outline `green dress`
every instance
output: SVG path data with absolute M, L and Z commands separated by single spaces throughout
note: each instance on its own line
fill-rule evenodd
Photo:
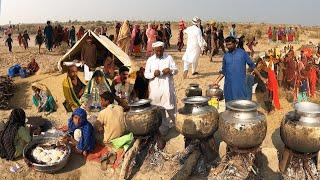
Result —
M 34 105 L 38 108 L 39 106 L 41 107 L 40 111 L 51 112 L 55 111 L 56 107 L 56 106 L 55 102 L 52 96 L 46 95 L 48 94 L 44 91 L 40 91 L 39 95 L 33 95 L 32 100 Z
M 26 127 L 21 126 L 18 130 L 17 134 L 16 134 L 14 142 L 15 150 L 15 156 L 13 157 L 17 158 L 21 156 L 22 156 L 24 147 L 31 141 L 31 137 L 29 132 L 26 128 Z

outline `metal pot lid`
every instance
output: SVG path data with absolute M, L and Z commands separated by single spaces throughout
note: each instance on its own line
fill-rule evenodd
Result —
M 183 99 L 183 101 L 182 99 L 183 103 L 188 104 L 201 104 L 206 103 L 210 100 L 209 99 L 208 97 L 198 96 L 191 96 L 193 97 L 188 97 Z
M 294 108 L 298 114 L 301 113 L 313 115 L 319 115 L 320 117 L 320 105 L 314 103 L 308 102 L 302 102 L 294 104 Z
M 243 100 L 233 100 L 235 101 L 231 101 L 226 104 L 227 108 L 233 110 L 245 112 L 243 111 L 252 111 L 257 110 L 259 106 L 258 103 L 254 102 L 255 101 Z
M 131 107 L 137 107 L 142 106 L 148 104 L 152 103 L 151 102 L 151 100 L 149 99 L 139 99 L 139 100 L 129 104 L 128 106 Z

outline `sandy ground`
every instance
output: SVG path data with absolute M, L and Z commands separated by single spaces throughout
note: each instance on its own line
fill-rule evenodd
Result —
M 55 126 L 60 126 L 65 124 L 70 114 L 65 113 L 62 103 L 64 99 L 62 91 L 62 82 L 66 75 L 55 72 L 57 63 L 62 54 L 63 50 L 56 50 L 52 53 L 47 52 L 43 47 L 42 54 L 38 54 L 33 42 L 30 42 L 31 46 L 29 50 L 25 50 L 15 44 L 13 54 L 7 53 L 7 49 L 1 42 L 0 49 L 1 54 L 0 59 L 0 72 L 2 75 L 6 74 L 7 68 L 16 63 L 25 63 L 29 62 L 31 58 L 35 58 L 41 67 L 42 71 L 39 75 L 32 76 L 25 79 L 14 78 L 17 88 L 14 96 L 10 101 L 11 107 L 20 107 L 24 109 L 29 117 L 36 116 L 41 116 L 52 121 Z M 101 171 L 98 164 L 84 161 L 82 157 L 73 155 L 67 166 L 60 172 L 55 175 L 40 173 L 28 168 L 22 159 L 15 162 L 8 162 L 4 160 L 0 159 L 0 171 L 1 175 L 0 179 L 96 179 L 117 179 L 118 170 L 109 170 L 105 172 Z M 283 144 L 280 137 L 279 131 L 280 123 L 285 113 L 291 110 L 291 104 L 284 98 L 284 94 L 281 94 L 281 103 L 282 109 L 267 117 L 268 130 L 267 135 L 262 145 L 262 150 L 264 155 L 261 159 L 263 166 L 261 173 L 263 179 L 278 179 L 278 164 L 277 151 L 283 149 Z M 199 60 L 199 75 L 190 77 L 189 79 L 183 80 L 182 75 L 183 67 L 182 58 L 183 52 L 178 52 L 174 49 L 169 49 L 167 52 L 173 56 L 179 68 L 179 74 L 174 77 L 178 101 L 178 109 L 183 106 L 181 100 L 185 95 L 185 91 L 189 83 L 199 83 L 204 92 L 210 83 L 216 78 L 221 67 L 222 55 L 214 57 L 214 62 L 209 62 L 208 56 L 201 56 Z M 41 82 L 48 86 L 57 102 L 58 106 L 58 110 L 50 115 L 38 114 L 32 106 L 31 99 L 32 92 L 30 87 L 33 82 Z M 150 168 L 148 164 L 144 163 L 138 172 L 134 175 L 133 179 L 171 179 L 178 169 L 178 165 L 171 161 L 167 161 L 162 166 Z M 183 151 L 184 145 L 184 140 L 182 135 L 180 135 L 173 130 L 170 134 L 171 140 L 167 143 L 166 152 L 171 155 Z M 256 48 L 258 51 L 267 50 L 275 46 L 267 44 L 266 40 L 259 40 L 259 44 Z M 17 162 L 22 168 L 18 173 L 10 173 L 9 168 Z M 0 110 L 0 117 L 5 120 L 11 112 Z M 178 31 L 174 30 L 174 36 L 172 40 L 172 44 L 176 44 Z M 204 177 L 196 176 L 191 179 L 207 179 Z M 144 64 L 145 59 L 141 59 L 137 64 Z M 220 135 L 215 133 L 218 140 Z

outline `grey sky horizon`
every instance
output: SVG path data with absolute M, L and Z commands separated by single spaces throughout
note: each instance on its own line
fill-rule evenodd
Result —
M 121 21 L 126 19 L 131 20 L 142 20 L 146 21 L 159 20 L 172 20 L 177 21 L 182 19 L 186 21 L 190 21 L 192 17 L 197 16 L 204 20 L 214 19 L 219 21 L 268 23 L 281 24 L 296 24 L 317 26 L 320 25 L 320 19 L 316 17 L 317 11 L 320 6 L 320 0 L 90 0 L 92 1 L 84 0 L 0 0 L 1 5 L 0 20 L 0 25 L 8 24 L 10 20 L 12 24 L 23 23 L 45 23 L 47 20 L 58 21 L 80 20 L 78 21 L 99 20 L 104 21 L 117 20 Z

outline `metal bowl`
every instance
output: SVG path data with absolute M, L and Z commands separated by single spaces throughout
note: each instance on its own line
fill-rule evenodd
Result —
M 219 99 L 220 101 L 224 99 L 223 90 L 218 87 L 219 86 L 209 85 L 209 89 L 206 90 L 206 96 L 211 97 L 209 98 L 215 97 Z
M 298 116 L 301 116 L 298 118 L 296 118 L 300 121 L 306 123 L 320 123 L 320 106 L 317 104 L 309 102 L 299 102 L 301 103 L 296 103 L 294 106 L 295 111 Z
M 179 113 L 184 114 L 188 114 L 197 115 L 205 113 L 211 110 L 211 107 L 209 106 L 208 105 L 209 98 L 208 97 L 198 96 L 194 96 L 192 97 L 188 97 L 183 99 L 183 103 L 185 104 L 183 108 L 179 110 Z
M 139 100 L 129 104 L 127 105 L 130 107 L 130 111 L 139 112 L 145 111 L 147 109 L 151 107 L 151 100 L 147 99 L 139 99 Z
M 301 118 L 295 111 L 291 111 L 286 114 L 281 124 L 280 129 L 280 135 L 282 140 L 287 147 L 298 152 L 305 153 L 311 153 L 318 152 L 320 149 L 320 123 L 315 123 L 305 122 L 308 120 L 301 120 Z M 312 118 L 308 118 L 310 122 Z
M 202 96 L 202 90 L 199 86 L 199 84 L 194 83 L 190 83 L 192 84 L 189 84 L 189 86 L 186 90 L 186 97 L 198 96 Z
M 183 99 L 184 104 L 185 104 L 183 108 L 179 109 L 179 113 L 177 115 L 176 123 L 175 123 L 177 131 L 184 135 L 185 137 L 198 139 L 205 138 L 212 135 L 216 131 L 218 127 L 218 122 L 219 116 L 218 112 L 215 108 L 208 105 L 209 98 L 200 96 L 194 96 Z
M 253 111 L 257 110 L 259 106 L 256 102 L 247 100 L 233 100 L 235 101 L 231 101 L 226 104 L 227 108 L 233 110 L 244 112 Z
M 229 146 L 236 147 L 242 149 L 247 149 L 259 146 L 262 143 L 266 136 L 267 130 L 267 124 L 265 115 L 257 111 L 258 105 L 256 102 L 245 100 L 238 100 L 232 101 L 227 103 L 227 110 L 220 114 L 219 124 L 219 128 L 218 130 L 222 138 L 222 140 L 226 142 Z
M 146 105 L 151 103 L 151 100 L 149 99 L 139 99 L 139 100 L 129 104 L 128 106 L 131 107 L 138 107 Z
M 31 152 L 37 145 L 41 144 L 50 143 L 54 144 L 58 142 L 58 138 L 48 137 L 37 137 L 39 138 L 35 138 L 28 144 L 27 144 L 23 151 L 23 155 L 25 162 L 36 170 L 41 172 L 50 173 L 54 173 L 64 168 L 68 162 L 71 154 L 71 148 L 68 144 L 64 144 L 67 149 L 67 155 L 59 162 L 53 164 L 47 165 L 49 164 L 42 164 L 35 162 L 35 161 L 32 157 Z
M 198 96 L 194 96 L 192 97 L 188 97 L 183 99 L 183 103 L 186 104 L 201 104 L 206 103 L 210 100 L 209 99 L 208 97 Z

